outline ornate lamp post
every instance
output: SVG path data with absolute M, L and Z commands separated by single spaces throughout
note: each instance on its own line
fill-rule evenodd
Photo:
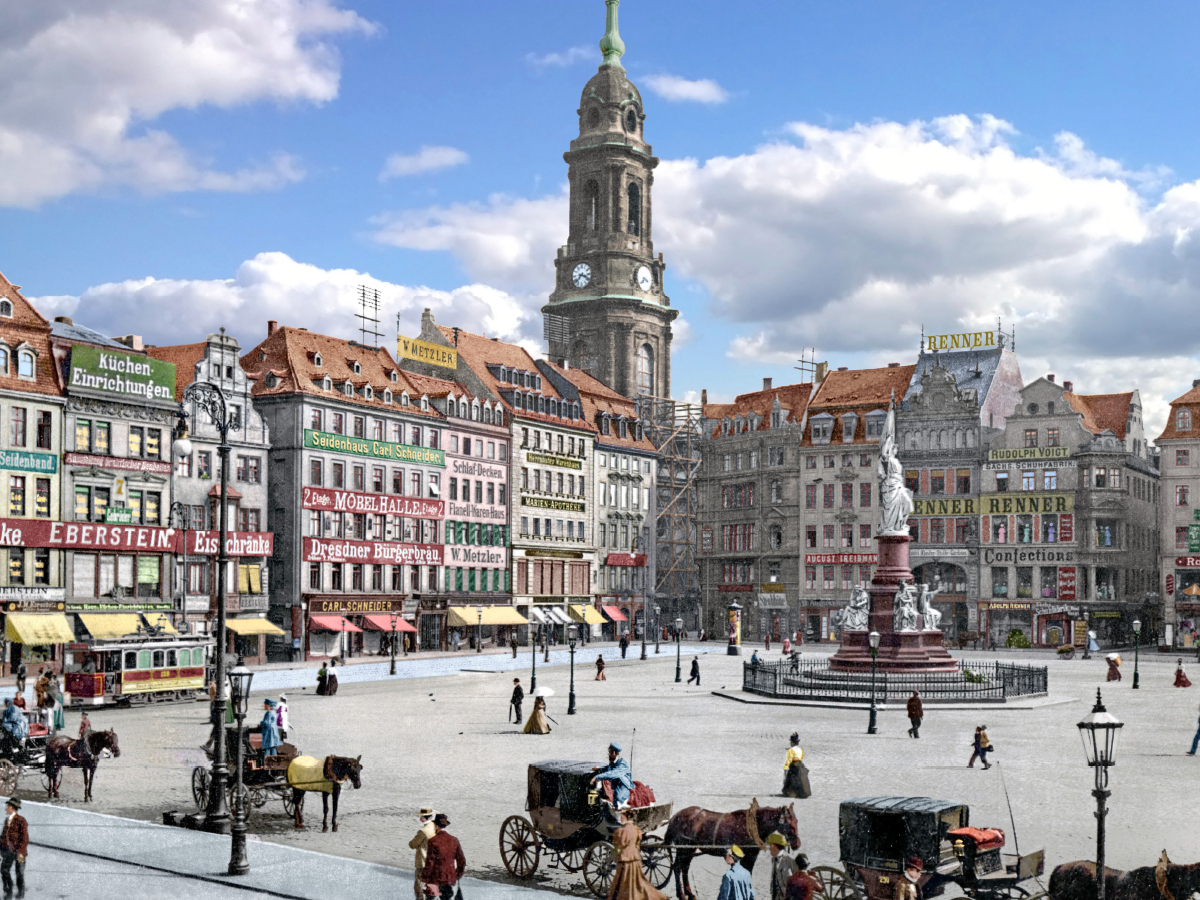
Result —
M 390 614 L 392 628 L 391 647 L 390 675 L 396 675 L 396 652 L 398 617 L 398 613 L 393 610 Z
M 676 630 L 677 660 L 675 676 L 675 683 L 681 683 L 681 634 L 683 626 L 683 618 L 676 618 L 675 623 Z
M 653 598 L 653 593 L 648 594 L 643 593 L 642 600 L 642 624 L 641 647 L 640 660 L 647 660 L 647 648 L 646 637 L 649 626 L 647 602 Z
M 1141 621 L 1135 618 L 1133 625 L 1133 629 L 1135 637 L 1135 666 L 1132 687 L 1134 689 L 1139 689 L 1139 678 L 1138 663 L 1140 639 Z
M 244 666 L 239 658 L 239 664 L 228 673 L 230 693 L 237 725 L 237 754 L 236 803 L 231 832 L 232 836 L 231 855 L 227 875 L 241 875 L 249 873 L 246 842 L 246 814 L 243 778 L 245 741 L 244 730 L 244 721 L 247 711 L 253 672 Z
M 871 690 L 868 734 L 877 734 L 876 680 L 876 664 L 877 652 L 880 641 L 880 634 L 873 629 L 868 636 L 871 658 Z
M 532 670 L 530 684 L 530 691 L 535 690 L 537 685 L 536 678 L 536 671 L 537 643 L 536 626 L 531 622 L 530 632 L 531 640 L 531 654 Z M 531 608 L 531 621 L 532 619 L 532 606 Z
M 188 417 L 187 404 L 191 401 L 199 411 L 203 411 L 218 430 L 220 441 L 218 448 L 221 471 L 217 573 L 217 619 L 215 680 L 219 688 L 213 701 L 213 722 L 224 723 L 226 706 L 223 687 L 226 681 L 227 624 L 226 615 L 228 560 L 227 544 L 228 526 L 228 493 L 230 446 L 228 439 L 229 429 L 241 426 L 236 410 L 230 411 L 223 391 L 216 385 L 209 382 L 195 382 L 185 388 L 180 404 L 179 416 L 185 423 Z M 211 774 L 209 799 L 203 830 L 214 833 L 230 833 L 230 815 L 226 800 L 228 777 L 225 733 L 223 724 L 216 731 Z
M 661 634 L 660 617 L 660 606 L 656 604 L 654 608 L 655 614 L 655 653 L 656 655 L 660 653 L 660 638 Z
M 176 464 L 183 458 L 190 458 L 193 446 L 187 435 L 186 426 L 181 418 L 177 431 L 177 436 L 172 444 L 171 493 L 172 500 L 169 517 L 170 524 L 174 526 L 177 515 L 183 532 L 182 575 L 179 612 L 181 617 L 180 622 L 186 622 L 186 600 L 188 585 L 187 556 L 187 537 L 189 522 L 188 506 L 175 499 L 174 478 Z
M 1105 872 L 1105 818 L 1107 814 L 1105 803 L 1111 792 L 1107 790 L 1108 782 L 1108 768 L 1115 764 L 1115 745 L 1118 731 L 1124 724 L 1106 711 L 1101 699 L 1101 693 L 1098 687 L 1096 703 L 1090 714 L 1078 725 L 1088 765 L 1094 769 L 1095 787 L 1092 793 L 1097 801 L 1097 847 L 1096 870 L 1097 874 Z M 1097 877 L 1098 892 L 1097 900 L 1105 900 L 1105 877 Z
M 1090 618 L 1089 612 L 1085 611 L 1084 613 L 1085 631 L 1085 644 L 1082 660 L 1091 660 L 1090 649 L 1091 641 Z
M 477 653 L 481 653 L 482 649 L 482 619 L 483 607 L 481 605 L 477 607 L 478 622 L 477 629 Z
M 574 658 L 578 633 L 577 625 L 572 624 L 567 628 L 569 651 L 570 649 L 570 677 L 569 700 L 567 714 L 572 715 L 576 714 L 576 702 L 574 680 Z

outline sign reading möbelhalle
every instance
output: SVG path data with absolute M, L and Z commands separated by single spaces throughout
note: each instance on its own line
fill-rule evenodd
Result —
M 457 353 L 455 349 L 417 339 L 411 339 L 400 336 L 397 340 L 397 356 L 403 358 L 451 369 L 457 369 Z
M 79 392 L 132 402 L 150 402 L 174 404 L 176 369 L 174 364 L 137 354 L 114 351 L 83 345 L 72 346 L 68 386 L 71 392 Z

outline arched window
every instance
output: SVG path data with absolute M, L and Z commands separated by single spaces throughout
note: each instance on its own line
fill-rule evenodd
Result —
M 1176 420 L 1176 428 L 1180 431 L 1190 431 L 1192 426 L 1191 424 L 1192 418 L 1190 409 L 1181 409 L 1177 411 Z
M 643 344 L 637 350 L 637 389 L 639 394 L 651 394 L 653 390 L 653 374 L 654 370 L 653 359 L 653 350 L 649 344 Z
M 2 300 L 0 303 L 0 316 L 7 317 L 13 317 L 13 306 L 11 302 L 7 300 Z
M 632 109 L 627 111 L 625 119 L 626 130 L 631 133 L 636 133 L 638 121 L 636 112 Z
M 464 419 L 468 418 L 468 409 L 466 399 L 460 401 L 458 408 L 458 416 Z
M 640 190 L 639 186 L 635 183 L 631 183 L 627 189 L 628 211 L 628 223 L 627 232 L 635 236 L 640 235 L 641 225 L 641 213 Z
M 600 193 L 598 183 L 592 179 L 585 184 L 584 197 L 584 207 L 587 230 L 592 231 L 597 230 Z
M 4 348 L 0 348 L 0 374 L 6 375 L 9 374 L 9 351 Z

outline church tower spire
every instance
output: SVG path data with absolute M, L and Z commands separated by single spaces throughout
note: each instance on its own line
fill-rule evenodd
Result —
M 670 397 L 671 322 L 678 316 L 663 288 L 665 264 L 661 254 L 655 255 L 652 239 L 652 174 L 659 162 L 644 136 L 645 113 L 640 92 L 628 78 L 620 60 L 626 49 L 616 25 L 619 0 L 606 0 L 606 32 L 598 45 L 604 56 L 596 74 L 585 85 L 578 110 L 578 134 L 565 154 L 570 193 L 568 242 L 556 253 L 556 285 L 543 309 L 550 358 L 568 360 L 627 397 L 645 396 Z

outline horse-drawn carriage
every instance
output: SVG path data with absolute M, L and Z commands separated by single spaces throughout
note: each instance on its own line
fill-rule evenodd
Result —
M 10 795 L 15 792 L 19 777 L 29 771 L 43 772 L 43 786 L 48 786 L 44 770 L 47 745 L 50 735 L 48 724 L 48 710 L 37 709 L 23 712 L 28 724 L 28 736 L 21 740 L 14 739 L 5 729 L 0 729 L 0 793 Z
M 905 868 L 914 857 L 923 863 L 918 884 L 921 898 L 941 896 L 953 884 L 972 900 L 1035 900 L 1047 895 L 1036 879 L 1044 873 L 1044 850 L 1025 855 L 1001 853 L 1006 840 L 1002 829 L 970 827 L 968 805 L 920 797 L 877 797 L 845 800 L 839 808 L 840 856 L 844 868 L 817 866 L 809 872 L 820 883 L 819 900 L 892 900 L 897 880 L 905 878 Z
M 287 780 L 288 765 L 300 755 L 295 745 L 285 742 L 278 747 L 276 754 L 260 758 L 261 734 L 246 731 L 242 759 L 242 772 L 247 816 L 252 808 L 263 808 L 270 799 L 280 799 L 286 812 L 290 817 L 296 813 L 292 787 Z M 226 726 L 227 763 L 230 767 L 227 798 L 230 808 L 234 806 L 236 787 L 237 745 L 237 727 Z M 211 784 L 210 767 L 197 765 L 192 772 L 192 787 L 193 797 L 200 810 L 207 807 Z M 212 750 L 206 753 L 212 760 Z M 303 806 L 303 794 L 299 802 Z
M 553 760 L 529 765 L 526 807 L 529 817 L 514 815 L 504 820 L 499 833 L 500 851 L 506 868 L 513 877 L 528 879 L 536 872 L 542 853 L 553 856 L 551 865 L 571 873 L 582 872 L 588 888 L 598 897 L 606 896 L 616 868 L 611 836 L 621 823 L 610 802 L 591 783 L 595 767 L 589 762 Z M 672 875 L 672 855 L 660 836 L 649 834 L 671 818 L 672 803 L 656 803 L 651 792 L 636 782 L 630 806 L 623 810 L 643 832 L 642 850 L 643 868 L 649 881 L 660 888 L 667 884 Z

